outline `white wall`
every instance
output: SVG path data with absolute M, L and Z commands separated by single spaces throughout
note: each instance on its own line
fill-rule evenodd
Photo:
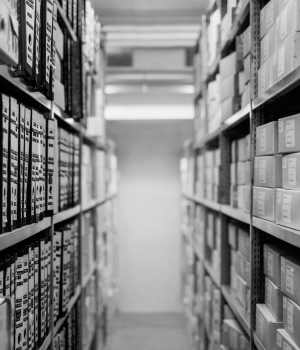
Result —
M 108 137 L 114 140 L 117 146 L 118 165 L 120 171 L 119 204 L 120 219 L 119 226 L 119 253 L 118 262 L 119 288 L 118 307 L 121 312 L 181 312 L 180 283 L 180 187 L 179 160 L 182 153 L 183 142 L 192 136 L 192 120 L 186 121 L 108 121 Z

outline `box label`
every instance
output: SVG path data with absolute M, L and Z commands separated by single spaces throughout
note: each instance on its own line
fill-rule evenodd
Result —
M 258 214 L 262 216 L 265 216 L 265 192 L 261 191 L 259 191 L 258 194 Z
M 258 325 L 257 329 L 258 327 L 258 335 L 260 339 L 263 339 L 263 328 L 264 322 L 263 317 L 260 313 L 259 315 L 258 320 L 259 321 L 257 327 Z
M 269 33 L 265 36 L 264 40 L 263 51 L 264 58 L 264 62 L 269 58 L 269 54 L 270 48 L 269 50 L 270 42 Z
M 284 194 L 283 193 L 282 208 L 282 220 L 285 222 L 291 223 L 291 209 L 292 195 Z
M 282 338 L 281 334 L 277 333 L 277 346 L 281 348 L 280 349 L 282 348 Z
M 278 124 L 279 130 L 279 132 L 283 132 L 283 128 L 284 124 L 283 126 L 283 120 L 279 120 Z
M 292 303 L 288 302 L 287 305 L 287 322 L 288 330 L 292 333 L 294 333 L 293 318 L 293 307 Z
M 288 171 L 288 184 L 291 186 L 297 186 L 296 170 L 297 164 L 297 159 L 295 158 L 289 158 L 288 165 L 289 166 Z
M 280 37 L 282 41 L 287 35 L 287 8 L 286 8 L 282 11 L 280 21 Z
M 273 277 L 273 254 L 270 252 L 268 252 L 268 274 L 272 279 Z
M 283 342 L 283 349 L 286 350 L 292 350 L 292 347 L 284 341 Z
M 265 184 L 266 182 L 266 160 L 264 159 L 265 160 L 260 160 L 259 163 L 259 183 L 261 183 Z
M 287 168 L 287 159 L 288 158 L 284 157 L 282 159 L 282 168 L 285 168 L 283 169 Z
M 285 46 L 284 44 L 278 52 L 278 77 L 280 77 L 283 73 L 284 75 L 285 69 Z
M 277 204 L 281 204 L 282 193 L 278 191 L 277 192 Z
M 295 147 L 295 119 L 291 119 L 293 120 L 286 121 L 286 147 Z
M 261 152 L 265 152 L 266 150 L 266 128 L 261 128 L 260 131 L 260 150 Z
M 286 267 L 286 291 L 292 295 L 294 295 L 294 270 L 292 266 L 288 265 Z

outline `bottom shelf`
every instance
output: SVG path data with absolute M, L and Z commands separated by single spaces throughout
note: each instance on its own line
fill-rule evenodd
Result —
M 265 350 L 265 348 L 263 346 L 255 333 L 253 333 L 253 337 L 254 343 L 255 345 L 258 350 Z
M 237 299 L 235 294 L 229 286 L 222 286 L 221 290 L 224 298 L 237 318 L 239 322 L 242 326 L 248 335 L 250 336 L 250 314 L 242 307 Z

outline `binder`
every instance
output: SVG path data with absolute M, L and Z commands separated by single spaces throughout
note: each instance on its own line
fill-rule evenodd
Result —
M 50 71 L 51 73 L 52 53 L 52 35 L 53 13 L 53 0 L 48 0 L 46 1 L 42 1 L 41 6 L 41 38 L 40 42 L 41 54 L 41 70 L 40 89 L 44 92 L 46 96 L 50 98 L 51 88 L 51 76 Z
M 39 196 L 39 219 L 40 221 L 43 217 L 43 192 L 42 194 L 43 188 L 43 123 L 44 117 L 42 114 L 38 114 L 38 152 L 39 166 L 38 171 L 39 191 L 37 195 Z
M 34 154 L 35 160 L 35 188 L 34 209 L 35 207 L 34 214 L 34 222 L 38 222 L 39 221 L 40 209 L 40 195 L 39 197 L 40 191 L 39 171 L 40 163 L 40 150 L 39 145 L 40 147 L 39 136 L 39 113 L 35 111 L 33 111 L 33 116 L 32 120 L 33 126 L 33 135 L 34 139 L 33 141 L 35 144 L 35 156 Z
M 43 203 L 43 217 L 45 216 L 46 212 L 46 120 L 47 119 L 43 118 L 43 138 L 42 136 L 43 142 L 42 140 L 43 144 L 43 178 L 42 185 L 43 185 L 42 189 Z
M 78 5 L 77 0 L 73 0 L 73 21 L 72 25 L 73 23 L 73 28 L 76 34 L 77 34 L 77 23 L 78 19 L 77 21 Z
M 35 268 L 34 261 L 34 244 L 31 244 L 29 248 L 29 274 L 28 303 L 28 350 L 32 350 L 34 348 L 35 340 L 35 333 L 34 316 L 35 318 L 34 311 L 34 306 L 35 308 L 34 301 L 34 266 Z
M 14 98 L 10 97 L 9 127 L 9 152 L 8 163 L 9 173 L 8 184 L 9 188 L 8 195 L 8 224 L 9 230 L 14 230 L 17 226 L 17 191 L 18 181 L 17 177 L 18 157 L 18 153 L 17 128 L 19 107 L 17 102 Z
M 31 167 L 30 159 L 31 159 L 30 153 L 31 151 L 30 147 L 31 143 L 31 117 L 32 113 L 31 109 L 25 108 L 25 127 L 24 142 L 25 140 L 24 147 L 24 164 L 23 168 L 24 168 L 23 191 L 23 225 L 31 223 L 31 212 L 29 208 L 31 207 L 31 184 L 29 176 L 29 172 L 31 174 L 29 167 Z M 27 212 L 29 213 L 27 216 Z
M 28 180 L 27 199 L 28 203 L 27 207 L 28 219 L 28 224 L 32 223 L 36 221 L 36 203 L 38 198 L 36 195 L 36 169 L 37 163 L 36 165 L 37 155 L 36 157 L 37 151 L 37 144 L 36 140 L 37 136 L 37 123 L 38 115 L 37 111 L 32 109 L 31 114 L 30 140 L 29 143 L 29 165 Z
M 3 297 L 4 295 L 4 277 L 5 279 L 4 274 L 4 261 L 0 261 L 0 297 Z
M 68 9 L 67 16 L 71 25 L 73 26 L 73 2 L 72 0 L 68 0 Z
M 15 276 L 16 270 L 16 264 L 17 254 L 15 253 L 13 253 L 11 257 L 11 279 L 10 277 L 11 284 L 11 312 L 11 339 L 11 349 L 14 350 L 15 348 L 15 293 L 16 283 L 15 285 L 16 280 Z
M 0 171 L 2 180 L 1 203 L 1 209 L 2 213 L 1 218 L 1 233 L 8 231 L 8 178 L 9 174 L 8 163 L 8 156 L 9 134 L 9 99 L 5 94 L 0 94 L 1 108 L 2 113 L 1 134 L 2 135 L 1 150 L 2 158 L 1 156 L 2 163 L 1 161 Z
M 79 223 L 78 219 L 75 219 L 73 223 L 74 235 L 74 289 L 76 288 L 79 283 L 79 248 L 78 244 L 79 230 Z
M 6 257 L 4 263 L 4 284 L 3 295 L 9 298 L 10 298 L 11 292 L 11 261 L 10 257 Z
M 44 258 L 44 313 L 43 311 L 44 317 L 43 324 L 44 334 L 46 334 L 47 328 L 47 320 L 48 300 L 48 261 L 49 253 L 48 249 L 49 249 L 48 241 L 48 237 L 45 237 L 45 241 Z
M 35 333 L 34 342 L 35 348 L 38 348 L 39 342 L 39 300 L 40 294 L 39 285 L 40 287 L 39 278 L 39 271 L 40 251 L 40 243 L 41 242 L 37 241 L 34 244 L 34 329 Z
M 40 67 L 41 53 L 40 55 L 41 39 L 41 0 L 35 0 L 35 26 L 34 47 L 34 54 L 33 71 L 33 75 L 34 83 L 39 86 L 40 78 Z
M 22 350 L 23 348 L 23 252 L 21 249 L 18 253 L 16 263 L 16 293 L 15 316 L 15 350 Z
M 39 297 L 39 345 L 41 345 L 43 341 L 45 333 L 44 323 L 45 321 L 45 240 L 44 238 L 39 241 L 40 254 L 39 259 L 39 288 L 40 292 Z
M 51 90 L 50 99 L 53 100 L 54 100 L 55 88 L 55 66 L 56 58 L 55 60 L 56 52 L 56 38 L 57 18 L 57 4 L 54 0 L 53 7 L 53 13 L 52 32 L 52 57 L 51 76 Z
M 19 142 L 18 146 L 19 150 L 18 165 L 18 202 L 17 200 L 18 206 L 18 221 L 20 226 L 24 225 L 24 192 L 23 194 L 24 186 L 24 173 L 25 151 L 25 117 L 26 109 L 24 105 L 20 104 L 19 107 L 19 131 L 18 142 Z
M 54 305 L 55 321 L 58 321 L 57 320 L 60 315 L 60 307 L 61 285 L 61 271 L 62 249 L 62 232 L 57 230 L 54 233 L 54 239 L 53 243 L 54 245 L 53 249 L 54 253 L 53 269 L 55 277 L 54 280 Z
M 29 248 L 28 246 L 24 249 L 23 262 L 23 270 L 22 274 L 23 282 L 23 350 L 27 350 L 28 340 L 28 266 L 29 252 Z
M 35 6 L 36 0 L 28 0 L 26 1 L 19 1 L 19 23 L 20 27 L 19 34 L 19 48 L 20 52 L 19 59 L 19 66 L 17 72 L 19 75 L 26 76 L 32 78 L 33 74 L 34 54 L 34 40 L 35 34 L 34 30 L 35 26 Z
M 48 246 L 48 253 L 49 257 L 48 258 L 48 277 L 47 281 L 48 285 L 48 293 L 47 297 L 48 299 L 47 318 L 47 331 L 49 331 L 50 327 L 50 310 L 51 304 L 50 306 L 51 288 L 51 263 L 52 245 L 52 241 L 50 236 L 49 235 Z
M 47 159 L 46 164 L 46 211 L 48 215 L 49 215 L 53 214 L 54 204 L 54 157 L 55 153 L 54 144 L 55 128 L 55 124 L 54 120 L 48 119 L 47 120 L 47 125 L 46 156 Z

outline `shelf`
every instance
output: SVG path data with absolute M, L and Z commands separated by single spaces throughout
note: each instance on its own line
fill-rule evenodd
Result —
M 221 289 L 224 298 L 237 318 L 239 322 L 242 326 L 247 334 L 250 336 L 250 314 L 248 314 L 246 310 L 242 307 L 237 299 L 235 294 L 231 289 L 229 286 L 222 286 Z
M 25 226 L 22 227 L 13 231 L 2 234 L 0 234 L 0 251 L 6 249 L 27 239 L 46 229 L 50 228 L 51 224 L 51 219 L 50 217 L 46 217 L 41 221 L 40 222 Z
M 38 349 L 39 350 L 48 350 L 49 347 L 51 343 L 52 334 L 51 330 L 48 335 L 46 337 L 43 343 Z
M 249 103 L 248 105 L 243 108 L 236 113 L 232 116 L 225 120 L 223 126 L 222 131 L 224 131 L 237 125 L 248 118 L 250 114 L 251 108 Z
M 89 202 L 82 205 L 82 212 L 90 210 L 102 204 L 111 199 L 116 195 L 114 194 L 107 196 L 101 199 L 91 199 Z
M 66 320 L 73 307 L 74 307 L 81 293 L 81 289 L 80 286 L 77 286 L 74 296 L 72 297 L 71 298 L 68 304 L 67 311 L 65 315 L 57 321 L 57 322 L 54 328 L 54 336 L 55 336 Z
M 79 214 L 80 212 L 80 205 L 78 205 L 74 207 L 58 213 L 54 215 L 53 220 L 55 225 L 59 223 L 67 220 Z
M 205 260 L 204 265 L 206 271 L 209 275 L 217 287 L 220 287 L 220 276 L 217 275 L 216 271 L 213 270 L 208 263 L 208 261 L 207 263 Z
M 235 39 L 239 32 L 242 25 L 245 21 L 247 17 L 250 13 L 250 0 L 244 0 L 242 6 L 239 11 L 238 13 L 235 17 L 234 22 L 232 26 L 226 41 L 222 46 L 221 49 L 222 52 L 227 51 Z
M 252 104 L 254 109 L 258 107 L 267 102 L 269 102 L 273 101 L 296 87 L 300 85 L 300 67 L 298 67 L 288 75 L 273 86 L 266 91 L 260 96 L 255 99 Z
M 271 235 L 297 247 L 300 248 L 300 231 L 289 228 L 282 226 L 279 225 L 274 222 L 268 221 L 260 218 L 254 217 L 253 218 L 253 226 Z
M 183 196 L 190 200 L 202 205 L 206 206 L 208 208 L 216 211 L 220 211 L 221 210 L 221 206 L 220 204 L 210 200 L 202 198 L 200 198 L 194 195 L 191 195 L 183 194 Z
M 56 119 L 57 119 L 62 123 L 64 124 L 64 127 L 68 128 L 75 132 L 80 133 L 81 133 L 82 127 L 80 124 L 75 122 L 73 118 L 72 118 L 64 111 L 58 106 L 54 103 L 53 104 L 53 111 L 55 115 Z M 67 121 L 69 120 L 73 122 L 71 122 Z
M 39 106 L 50 111 L 51 109 L 51 101 L 44 95 L 37 91 L 33 91 L 31 86 L 26 85 L 24 80 L 16 75 L 10 68 L 4 64 L 0 64 L 0 78 L 5 80 L 8 88 L 7 94 L 9 94 L 9 89 L 17 93 L 19 100 L 30 106 Z M 22 95 L 24 96 L 19 96 Z
M 250 214 L 247 213 L 239 209 L 231 207 L 232 206 L 226 205 L 221 205 L 221 212 L 226 215 L 236 220 L 243 222 L 247 224 L 250 224 Z
M 83 139 L 84 142 L 90 144 L 92 146 L 102 150 L 106 150 L 106 144 L 102 142 L 100 142 L 95 138 L 88 135 L 85 129 L 82 129 Z
M 59 3 L 60 2 L 56 2 L 57 4 L 57 9 L 59 14 L 60 14 L 63 24 L 68 31 L 73 41 L 77 42 L 77 37 L 75 32 L 72 27 L 71 23 L 69 21 L 65 12 Z
M 82 288 L 84 289 L 87 285 L 91 278 L 94 274 L 97 268 L 97 263 L 95 262 L 92 267 L 91 271 L 86 275 L 83 277 Z
M 258 350 L 265 350 L 264 346 L 262 344 L 255 333 L 253 333 L 253 340 L 255 345 L 257 349 Z

